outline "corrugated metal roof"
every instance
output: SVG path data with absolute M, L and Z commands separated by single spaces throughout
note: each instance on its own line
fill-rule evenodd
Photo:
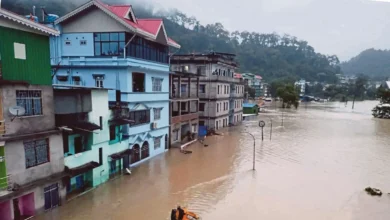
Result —
M 243 103 L 243 107 L 246 108 L 252 108 L 259 105 L 256 104 L 254 103 Z
M 9 11 L 6 10 L 2 8 L 0 8 L 0 17 L 3 17 L 8 19 L 12 21 L 23 25 L 28 27 L 29 28 L 42 32 L 42 35 L 47 34 L 57 36 L 59 36 L 60 32 L 56 30 L 48 27 L 44 25 L 37 23 L 26 18 Z

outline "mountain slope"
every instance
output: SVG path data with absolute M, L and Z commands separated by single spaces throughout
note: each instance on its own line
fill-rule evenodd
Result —
M 390 76 L 390 50 L 383 50 L 369 49 L 362 52 L 357 56 L 353 58 L 347 62 L 343 62 L 341 65 L 343 72 L 348 75 L 364 74 L 374 79 L 382 79 L 386 78 Z

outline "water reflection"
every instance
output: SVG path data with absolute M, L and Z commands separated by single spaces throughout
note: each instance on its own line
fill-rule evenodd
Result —
M 270 110 L 258 117 L 268 123 L 264 129 L 264 141 L 261 143 L 261 131 L 257 121 L 246 122 L 241 126 L 224 131 L 224 135 L 207 138 L 208 147 L 197 145 L 191 146 L 192 154 L 185 155 L 173 150 L 149 161 L 134 169 L 133 174 L 116 179 L 79 198 L 37 219 L 168 219 L 170 210 L 178 204 L 186 204 L 205 219 L 222 219 L 226 220 L 251 219 L 390 219 L 390 198 L 386 195 L 381 198 L 374 198 L 367 195 L 362 190 L 369 185 L 380 188 L 385 192 L 390 192 L 390 134 L 390 121 L 373 119 L 370 114 L 370 110 L 376 103 L 372 102 L 355 103 L 355 111 L 338 103 L 316 104 L 302 106 L 297 110 L 284 110 L 282 127 L 282 116 L 280 110 Z M 256 136 L 256 172 L 252 172 L 253 139 L 248 135 L 239 132 L 248 131 Z M 273 126 L 272 140 L 269 139 L 271 119 Z

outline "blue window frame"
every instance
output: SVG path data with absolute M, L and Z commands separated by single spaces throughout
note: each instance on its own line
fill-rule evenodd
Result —
M 126 39 L 125 33 L 94 33 L 94 36 L 95 56 L 120 56 L 124 54 L 125 41 Z

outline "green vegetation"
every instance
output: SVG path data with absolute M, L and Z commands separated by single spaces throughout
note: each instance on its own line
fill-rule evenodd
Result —
M 347 75 L 365 74 L 374 80 L 386 80 L 390 75 L 390 50 L 381 50 L 369 49 L 362 52 L 357 56 L 353 58 L 349 61 L 341 64 L 342 71 Z
M 284 85 L 279 85 L 279 86 L 276 91 L 277 97 L 280 97 L 282 100 L 282 107 L 285 108 L 289 108 L 293 105 L 296 109 L 298 107 L 299 103 L 299 95 L 297 90 L 293 84 L 282 84 Z

